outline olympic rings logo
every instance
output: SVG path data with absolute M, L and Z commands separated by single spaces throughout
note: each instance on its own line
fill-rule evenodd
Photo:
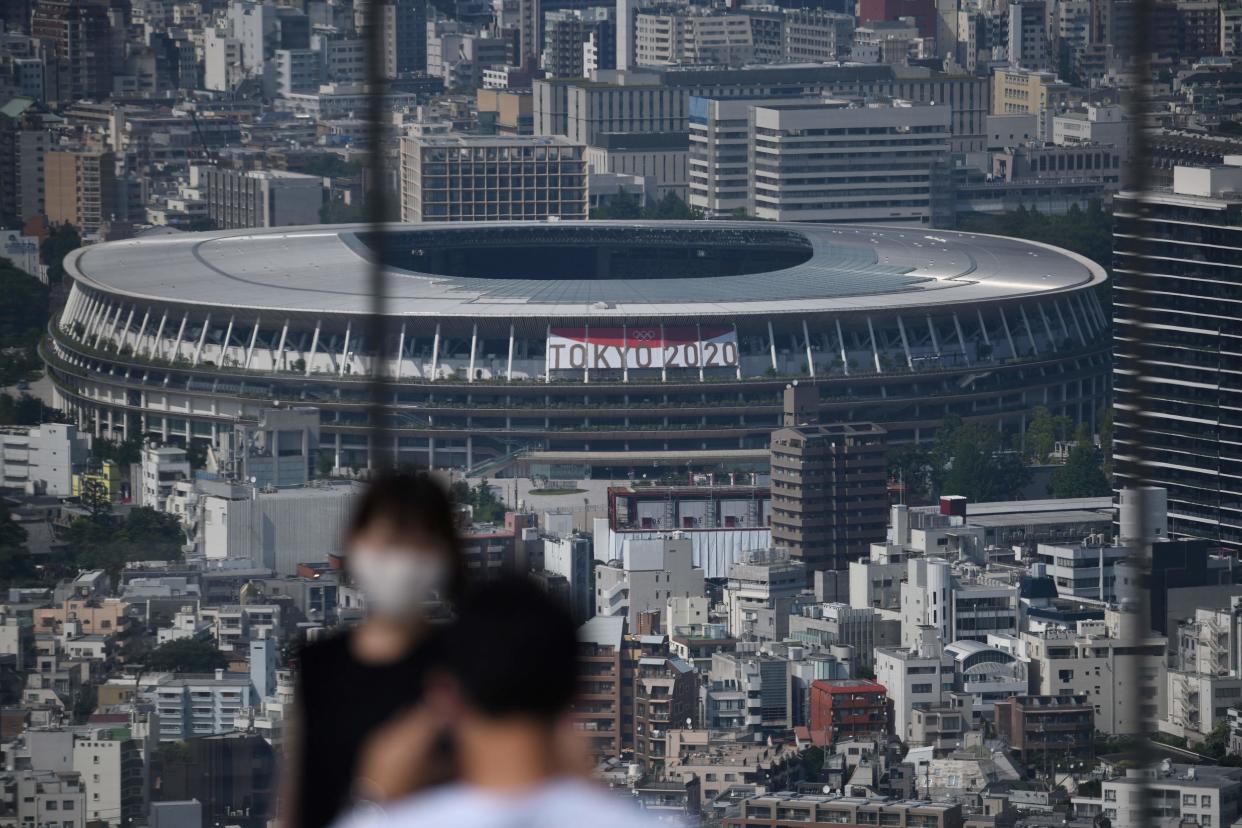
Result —
M 629 331 L 627 339 L 640 342 L 647 342 L 654 341 L 657 337 L 657 333 L 652 330 Z

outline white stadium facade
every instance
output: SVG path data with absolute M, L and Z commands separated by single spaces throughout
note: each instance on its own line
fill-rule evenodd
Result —
M 61 407 L 102 437 L 150 434 L 170 443 L 209 438 L 274 404 L 319 407 L 321 450 L 338 467 L 365 468 L 369 455 L 368 373 L 378 369 L 390 380 L 387 428 L 402 461 L 438 467 L 485 467 L 491 460 L 519 456 L 553 465 L 581 463 L 609 476 L 639 466 L 760 460 L 780 417 L 782 388 L 793 379 L 819 385 L 823 419 L 881 423 L 893 442 L 927 439 L 950 412 L 1017 434 L 1036 405 L 1089 423 L 1107 399 L 1110 335 L 1099 289 L 1107 277 L 1099 266 L 1073 253 L 1023 240 L 924 229 L 747 222 L 530 222 L 516 223 L 391 225 L 380 241 L 359 225 L 165 235 L 84 247 L 65 260 L 73 289 L 43 348 Z M 388 269 L 386 342 L 367 341 L 370 262 L 381 254 Z

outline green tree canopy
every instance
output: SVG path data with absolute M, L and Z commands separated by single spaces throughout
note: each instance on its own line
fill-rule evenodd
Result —
M 146 669 L 155 672 L 210 673 L 217 669 L 225 669 L 228 665 L 228 658 L 211 643 L 188 638 L 168 642 L 152 650 L 146 657 Z
M 941 494 L 963 495 L 973 502 L 984 502 L 1014 499 L 1031 478 L 1018 453 L 1003 450 L 1001 434 L 992 426 L 978 423 L 962 424 L 959 417 L 946 418 L 936 437 L 933 454 L 937 459 L 946 458 L 937 468 L 937 491 Z
M 0 500 L 0 585 L 6 587 L 29 580 L 34 576 L 34 568 L 32 558 L 27 547 L 27 531 L 15 521 L 4 502 Z
M 1048 485 L 1048 491 L 1051 496 L 1059 498 L 1090 497 L 1111 495 L 1111 485 L 1103 469 L 1103 457 L 1101 451 L 1092 442 L 1085 426 L 1080 426 L 1075 436 L 1076 444 L 1070 451 L 1065 464 L 1054 471 Z
M 63 261 L 66 255 L 80 247 L 82 243 L 78 230 L 72 224 L 63 224 L 54 228 L 51 234 L 42 244 L 40 250 L 42 263 L 48 266 L 48 275 L 49 283 L 55 285 L 59 284 L 63 281 L 64 273 Z

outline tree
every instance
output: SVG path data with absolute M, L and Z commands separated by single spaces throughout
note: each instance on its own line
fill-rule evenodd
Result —
M 74 521 L 63 535 L 70 566 L 79 569 L 103 569 L 116 578 L 128 562 L 142 560 L 177 560 L 181 558 L 184 535 L 177 520 L 172 516 L 147 507 L 132 508 L 118 524 L 109 513 L 94 519 L 82 518 Z
M 110 460 L 117 464 L 122 470 L 128 470 L 130 465 L 140 462 L 143 445 L 143 439 L 141 435 L 136 434 L 122 441 L 101 439 L 92 442 L 92 454 L 94 459 L 99 462 Z
M 0 501 L 0 585 L 7 587 L 33 577 L 34 569 L 32 558 L 27 547 L 27 531 L 15 521 L 3 501 Z
M 609 219 L 620 220 L 638 219 L 642 217 L 642 206 L 637 196 L 626 190 L 620 190 L 606 203 L 591 209 L 589 218 L 603 220 Z
M 1111 485 L 1102 468 L 1103 459 L 1099 450 L 1091 441 L 1084 425 L 1077 432 L 1075 446 L 1070 450 L 1066 463 L 1054 470 L 1048 485 L 1048 491 L 1051 496 L 1058 498 L 1067 498 L 1105 496 L 1111 494 Z
M 888 475 L 904 483 L 906 493 L 910 501 L 919 501 L 924 499 L 930 494 L 933 476 L 932 456 L 929 449 L 916 443 L 907 443 L 890 446 L 887 453 Z
M 980 423 L 962 424 L 960 418 L 947 416 L 937 435 L 932 454 L 938 462 L 937 489 L 941 494 L 963 495 L 973 502 L 983 502 L 1014 499 L 1029 480 L 1030 474 L 1017 453 L 1003 450 L 1000 433 L 993 427 Z
M 55 228 L 50 235 L 42 244 L 40 250 L 42 263 L 48 266 L 48 273 L 49 283 L 53 285 L 59 284 L 63 281 L 64 273 L 63 261 L 66 255 L 75 250 L 81 246 L 81 238 L 76 228 L 71 224 L 64 224 Z
M 1055 447 L 1056 437 L 1056 428 L 1050 410 L 1043 406 L 1039 406 L 1033 412 L 1027 428 L 1025 442 L 1027 455 L 1032 462 L 1039 464 L 1045 463 Z
M 210 441 L 203 439 L 191 439 L 186 446 L 187 459 L 192 469 L 202 469 L 206 467 L 208 449 Z
M 673 192 L 669 192 L 653 206 L 644 209 L 644 218 L 659 220 L 693 220 L 699 217 L 695 210 L 688 205 Z
M 0 425 L 37 425 L 45 422 L 61 420 L 60 413 L 46 406 L 41 399 L 24 392 L 18 396 L 7 394 L 0 394 Z
M 196 673 L 210 673 L 218 669 L 225 669 L 228 665 L 228 658 L 212 644 L 194 639 L 187 638 L 168 642 L 152 650 L 147 657 L 145 666 L 147 670 L 155 672 Z

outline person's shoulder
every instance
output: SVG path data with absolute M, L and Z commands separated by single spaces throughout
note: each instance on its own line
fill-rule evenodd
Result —
M 332 828 L 419 828 L 425 825 L 443 825 L 470 826 L 469 817 L 473 816 L 471 799 L 462 785 L 449 784 L 402 799 L 386 805 L 366 804 L 357 807 Z
M 297 656 L 299 672 L 326 670 L 332 672 L 340 668 L 342 664 L 350 659 L 349 644 L 350 632 L 342 631 L 324 637 L 302 647 Z
M 592 828 L 652 828 L 659 824 L 655 818 L 640 809 L 633 799 L 625 793 L 611 791 L 596 783 L 575 779 L 560 781 L 548 786 L 543 795 L 543 810 L 548 818 L 544 822 L 549 825 L 556 824 L 561 817 L 569 818 L 576 814 L 591 814 Z

